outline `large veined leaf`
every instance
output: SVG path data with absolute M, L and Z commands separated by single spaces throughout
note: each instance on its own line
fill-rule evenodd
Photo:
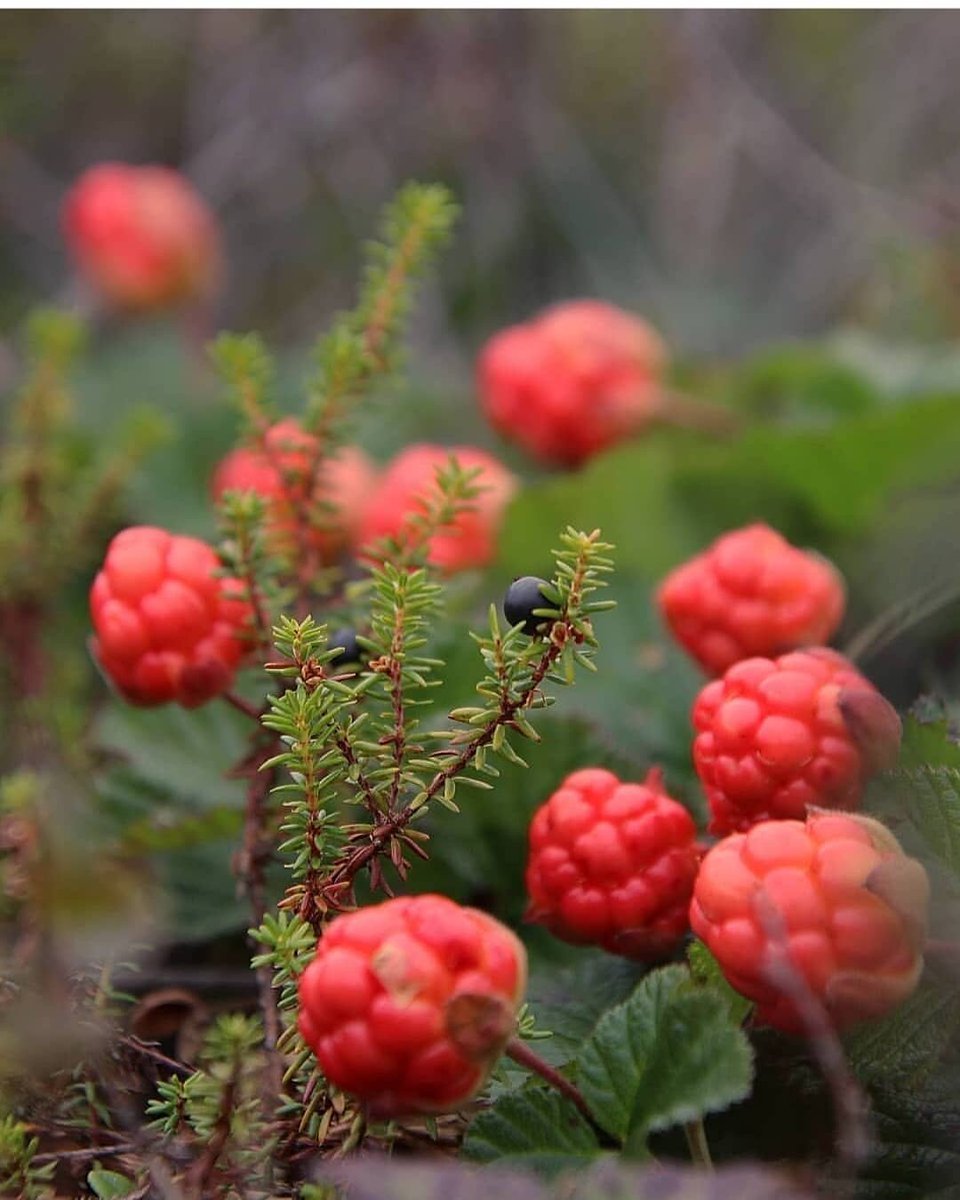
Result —
M 532 1088 L 504 1095 L 475 1119 L 469 1129 L 463 1148 L 465 1157 L 480 1162 L 500 1162 L 506 1165 L 523 1166 L 550 1175 L 583 1163 L 600 1154 L 600 1148 L 595 1132 L 573 1104 L 558 1093 L 544 1088 Z
M 626 1143 L 633 1152 L 638 1152 L 648 1134 L 725 1108 L 748 1095 L 752 1078 L 752 1054 L 747 1039 L 731 1017 L 726 998 L 712 989 L 694 986 L 686 969 L 673 965 L 647 974 L 626 1002 L 603 1015 L 578 1057 L 577 1082 L 595 1119 L 609 1134 Z

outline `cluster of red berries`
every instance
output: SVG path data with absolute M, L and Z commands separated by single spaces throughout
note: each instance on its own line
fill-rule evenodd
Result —
M 527 877 L 531 916 L 570 942 L 598 944 L 613 952 L 648 961 L 671 953 L 690 927 L 708 945 L 731 984 L 757 1004 L 757 1019 L 787 1031 L 802 1032 L 810 1028 L 809 1004 L 821 1005 L 838 1028 L 891 1010 L 914 988 L 921 970 L 927 899 L 926 875 L 877 821 L 839 811 L 858 808 L 868 775 L 896 759 L 901 725 L 893 708 L 841 654 L 822 646 L 792 649 L 833 632 L 843 612 L 843 585 L 832 565 L 796 549 L 763 525 L 727 534 L 702 555 L 674 571 L 658 591 L 662 613 L 680 641 L 704 667 L 725 672 L 702 689 L 693 706 L 694 762 L 711 810 L 710 832 L 724 838 L 705 853 L 696 844 L 693 822 L 682 807 L 665 795 L 657 775 L 645 785 L 623 784 L 607 771 L 585 770 L 572 774 L 532 819 Z
M 532 818 L 527 873 L 529 916 L 562 938 L 650 963 L 671 956 L 692 925 L 733 986 L 756 1003 L 758 1019 L 787 1031 L 805 1032 L 818 1005 L 838 1027 L 887 1012 L 911 993 L 922 971 L 928 888 L 925 872 L 880 824 L 856 814 L 868 775 L 895 758 L 901 731 L 896 713 L 850 662 L 825 646 L 844 614 L 844 585 L 836 569 L 761 524 L 728 534 L 668 576 L 656 594 L 662 616 L 682 646 L 712 676 L 693 705 L 694 763 L 711 808 L 710 832 L 723 840 L 705 850 L 687 809 L 667 794 L 656 769 L 641 783 L 623 782 L 606 769 L 586 768 L 570 775 Z M 331 1082 L 362 1097 L 380 1115 L 450 1110 L 475 1094 L 514 1030 L 527 970 L 517 936 L 493 919 L 437 895 L 398 899 L 337 917 L 327 928 L 300 983 L 300 1030 Z M 347 553 L 375 559 L 385 541 L 414 542 L 449 455 L 479 474 L 474 506 L 429 539 L 428 558 L 446 574 L 488 563 L 516 480 L 494 457 L 470 447 L 409 446 L 378 476 L 362 452 L 349 446 L 330 460 L 316 437 L 288 418 L 222 460 L 212 481 L 215 498 L 230 490 L 252 490 L 267 502 L 266 532 L 278 554 L 313 552 L 322 564 Z M 646 324 L 604 303 L 583 301 L 559 306 L 490 340 L 478 370 L 484 409 L 494 426 L 548 463 L 572 467 L 643 428 L 662 410 L 665 350 Z M 249 644 L 250 608 L 237 581 L 224 578 L 210 546 L 151 527 L 133 527 L 115 537 L 91 593 L 95 656 L 121 692 L 133 703 L 195 706 L 227 690 Z M 86 173 L 68 198 L 64 223 L 79 264 L 108 300 L 120 307 L 146 309 L 209 295 L 220 269 L 216 227 L 207 209 L 181 177 L 164 169 L 106 165 Z M 541 579 L 516 579 L 505 599 L 506 618 L 534 638 L 548 634 L 551 606 Z M 354 637 L 343 631 L 343 655 L 360 657 Z

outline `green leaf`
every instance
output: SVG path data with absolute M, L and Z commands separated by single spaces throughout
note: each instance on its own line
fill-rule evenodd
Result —
M 685 968 L 672 965 L 648 974 L 626 1002 L 604 1015 L 579 1056 L 578 1084 L 596 1120 L 609 1133 L 637 1150 L 648 1133 L 724 1109 L 749 1094 L 752 1078 L 752 1053 L 745 1035 L 730 1019 L 727 998 L 713 989 L 694 987 Z
M 929 972 L 920 987 L 896 1010 L 883 1019 L 866 1023 L 847 1035 L 845 1043 L 850 1062 L 859 1079 L 867 1086 L 898 1081 L 914 1089 L 942 1061 L 960 1025 L 960 1007 L 957 1003 L 956 984 L 929 976 Z
M 524 1166 L 547 1175 L 582 1164 L 601 1153 L 594 1131 L 572 1103 L 556 1092 L 543 1088 L 523 1090 L 504 1095 L 475 1119 L 469 1129 L 463 1147 L 464 1157 L 480 1162 L 498 1161 L 506 1165 Z
M 688 947 L 687 958 L 691 973 L 697 983 L 711 988 L 725 999 L 730 1019 L 736 1025 L 742 1025 L 753 1006 L 752 1002 L 733 989 L 727 981 L 717 961 L 706 946 L 700 940 L 693 940 Z
M 135 1182 L 124 1175 L 116 1172 L 99 1168 L 94 1168 L 88 1173 L 87 1180 L 88 1185 L 100 1200 L 121 1200 L 132 1192 L 136 1186 Z

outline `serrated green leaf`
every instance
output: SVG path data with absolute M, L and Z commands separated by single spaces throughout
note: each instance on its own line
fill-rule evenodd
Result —
M 866 1085 L 900 1082 L 914 1088 L 940 1063 L 960 1025 L 960 1007 L 957 1003 L 957 986 L 946 981 L 926 978 L 916 992 L 886 1018 L 866 1023 L 847 1035 L 845 1043 L 850 1062 L 859 1079 Z
M 649 973 L 626 1002 L 603 1016 L 578 1057 L 578 1083 L 595 1119 L 608 1133 L 638 1149 L 647 1133 L 685 1122 L 725 1108 L 749 1094 L 752 1078 L 752 1052 L 744 1033 L 731 1021 L 726 998 L 712 989 L 692 986 L 688 971 L 677 965 Z
M 505 1165 L 525 1166 L 547 1175 L 579 1165 L 601 1153 L 594 1131 L 572 1103 L 556 1092 L 543 1088 L 523 1090 L 504 1095 L 475 1119 L 469 1129 L 463 1147 L 464 1157 L 480 1162 L 501 1162 Z

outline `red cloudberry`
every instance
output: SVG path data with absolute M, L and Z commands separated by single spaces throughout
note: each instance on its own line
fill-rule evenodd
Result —
M 657 598 L 662 615 L 680 644 L 711 674 L 719 674 L 742 659 L 756 655 L 773 656 L 801 646 L 826 643 L 839 625 L 844 610 L 845 588 L 838 572 L 826 559 L 793 547 L 778 533 L 764 524 L 755 524 L 723 535 L 702 553 L 672 571 L 659 588 Z
M 526 954 L 517 936 L 492 917 L 435 894 L 397 898 L 335 918 L 322 935 L 315 957 L 299 980 L 299 1029 L 327 1078 L 336 1086 L 364 1100 L 373 1114 L 386 1117 L 455 1110 L 477 1093 L 513 1031 L 526 982 Z
M 657 960 L 669 955 L 688 930 L 688 907 L 700 857 L 694 822 L 687 810 L 665 793 L 659 771 L 652 770 L 643 784 L 621 782 L 611 771 L 588 767 L 570 774 L 534 816 L 530 829 L 530 851 L 526 879 L 530 902 L 528 916 L 565 940 L 580 944 L 596 944 L 613 953 L 640 960 Z
M 214 289 L 220 272 L 220 251 L 218 229 L 212 213 L 190 183 L 176 171 L 162 166 L 132 166 L 107 162 L 87 170 L 73 186 L 64 201 L 63 224 L 68 245 L 81 271 L 109 303 L 123 309 L 146 310 L 165 307 L 185 300 L 207 298 Z
M 607 303 L 590 299 L 558 304 L 528 322 L 508 328 L 492 338 L 481 353 L 478 370 L 482 407 L 493 426 L 544 462 L 569 467 L 577 466 L 601 451 L 637 433 L 653 419 L 659 409 L 666 354 L 662 340 L 645 322 Z
M 362 519 L 357 541 L 358 547 L 365 548 L 385 537 L 397 538 L 401 543 L 417 539 L 415 518 L 425 512 L 431 498 L 437 494 L 436 473 L 454 456 L 463 470 L 481 469 L 474 483 L 480 491 L 450 525 L 442 528 L 429 539 L 428 559 L 433 565 L 448 574 L 488 564 L 494 557 L 499 529 L 505 509 L 517 487 L 516 477 L 495 458 L 478 448 L 457 446 L 448 448 L 429 444 L 418 444 L 407 447 L 389 464 L 372 496 Z
M 734 834 L 710 849 L 701 865 L 690 910 L 692 929 L 706 943 L 732 987 L 756 1002 L 758 1020 L 788 1032 L 809 1031 L 809 992 L 822 1002 L 837 1028 L 885 1014 L 911 994 L 921 974 L 929 888 L 925 872 L 918 862 L 905 856 L 892 834 L 877 822 L 863 816 L 816 811 L 802 821 L 763 821 L 744 834 Z
M 226 490 L 252 490 L 267 501 L 267 529 L 278 548 L 290 552 L 297 551 L 297 525 L 305 521 L 310 542 L 324 562 L 333 562 L 355 538 L 364 507 L 377 477 L 372 463 L 360 449 L 348 446 L 338 450 L 331 459 L 324 458 L 317 438 L 305 431 L 295 419 L 289 417 L 268 428 L 259 448 L 241 447 L 228 454 L 217 466 L 212 481 L 212 494 L 217 501 Z
M 899 718 L 890 705 L 842 654 L 822 647 L 792 652 L 774 660 L 756 657 L 742 661 L 703 688 L 695 702 L 692 717 L 697 732 L 693 747 L 694 764 L 706 792 L 712 815 L 710 831 L 719 835 L 745 829 L 766 818 L 803 818 L 809 805 L 849 810 L 858 806 L 867 776 L 896 757 L 901 732 Z
M 219 561 L 211 546 L 191 537 L 176 536 L 158 528 L 136 525 L 116 534 L 91 589 L 90 605 L 95 634 L 93 652 L 104 670 L 128 701 L 147 706 L 174 701 L 191 709 L 230 688 L 236 667 L 245 650 L 250 607 L 239 595 L 239 582 L 218 576 Z

